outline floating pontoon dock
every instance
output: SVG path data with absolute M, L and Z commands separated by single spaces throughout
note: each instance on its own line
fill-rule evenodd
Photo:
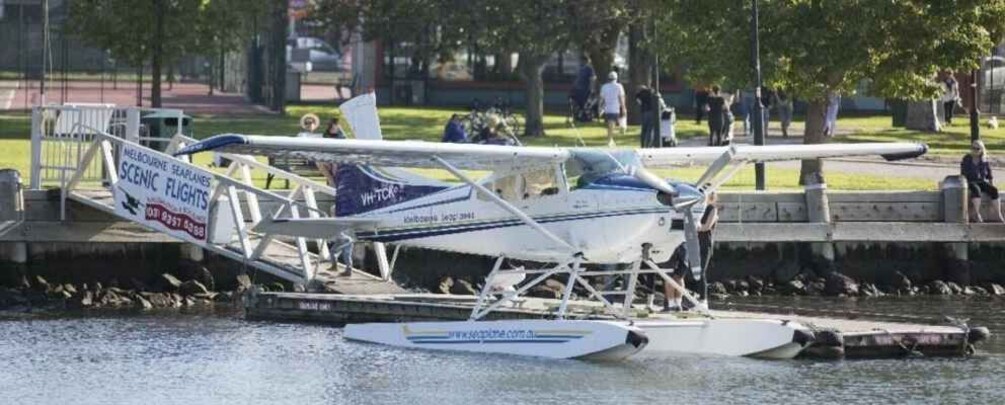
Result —
M 800 355 L 809 358 L 886 358 L 917 356 L 965 356 L 972 353 L 972 343 L 987 337 L 987 329 L 948 325 L 931 325 L 831 318 L 734 311 L 712 310 L 710 316 L 720 318 L 765 318 L 798 321 L 817 330 L 817 341 Z M 470 296 L 427 294 L 357 295 L 295 293 L 266 293 L 251 294 L 246 305 L 247 318 L 256 320 L 317 322 L 337 325 L 366 322 L 406 322 L 468 319 L 477 297 Z M 519 300 L 512 307 L 489 313 L 488 319 L 516 319 L 539 318 L 547 316 L 549 310 L 559 305 L 559 300 L 526 297 Z M 570 304 L 570 310 L 585 318 L 595 317 L 602 312 L 599 303 L 584 301 Z M 677 317 L 702 317 L 686 312 L 677 314 L 648 314 L 648 319 L 671 320 Z

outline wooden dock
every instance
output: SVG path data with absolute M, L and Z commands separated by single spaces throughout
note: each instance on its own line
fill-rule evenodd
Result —
M 919 356 L 965 356 L 971 354 L 973 349 L 971 343 L 987 337 L 987 330 L 982 328 L 971 330 L 960 326 L 856 320 L 798 315 L 782 315 L 748 311 L 712 310 L 710 316 L 720 318 L 765 318 L 797 321 L 814 329 L 817 333 L 817 341 L 801 355 L 810 358 L 889 358 Z M 281 293 L 257 293 L 249 296 L 246 305 L 246 314 L 249 319 L 279 321 L 315 322 L 336 325 L 366 322 L 406 322 L 468 319 L 476 298 L 472 296 L 417 294 L 342 295 L 330 294 Z M 488 319 L 519 319 L 547 317 L 559 301 L 555 300 L 525 297 L 515 305 L 489 314 Z M 599 303 L 585 301 L 569 304 L 575 316 L 589 318 L 598 317 Z M 667 319 L 702 316 L 686 312 L 681 314 L 640 313 L 640 317 Z

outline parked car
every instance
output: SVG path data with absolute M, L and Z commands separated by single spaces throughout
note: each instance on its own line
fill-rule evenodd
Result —
M 341 54 L 326 42 L 319 38 L 311 37 L 296 37 L 287 39 L 286 51 L 288 63 L 297 63 L 310 62 L 312 71 L 340 71 L 342 59 Z

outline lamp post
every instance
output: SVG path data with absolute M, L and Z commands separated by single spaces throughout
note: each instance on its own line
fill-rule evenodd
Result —
M 751 46 L 752 58 L 752 62 L 755 74 L 755 93 L 753 117 L 752 123 L 754 128 L 754 145 L 764 145 L 765 127 L 763 120 L 763 106 L 761 102 L 762 82 L 762 77 L 759 54 L 759 31 L 758 27 L 759 23 L 758 4 L 757 0 L 751 0 L 752 6 L 752 42 Z M 756 190 L 765 190 L 765 167 L 764 163 L 759 162 L 755 164 L 755 186 Z
M 979 113 L 978 108 L 978 85 L 977 81 L 978 73 L 977 69 L 971 69 L 970 85 L 971 89 L 970 96 L 971 106 L 969 114 L 970 122 L 970 136 L 972 142 L 980 139 Z

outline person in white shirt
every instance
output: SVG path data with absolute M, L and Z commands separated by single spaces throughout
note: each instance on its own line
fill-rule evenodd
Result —
M 604 120 L 607 128 L 608 140 L 608 145 L 612 147 L 615 146 L 614 137 L 614 127 L 621 127 L 621 135 L 624 135 L 625 128 L 620 125 L 620 121 L 626 116 L 625 91 L 622 85 L 618 81 L 618 73 L 613 71 L 608 74 L 608 82 L 603 85 L 600 90 L 600 95 Z
M 953 71 L 949 70 L 947 73 L 945 78 L 942 82 L 943 94 L 940 99 L 944 107 L 944 121 L 946 125 L 951 125 L 955 107 L 958 103 L 960 99 L 959 85 L 954 76 Z

